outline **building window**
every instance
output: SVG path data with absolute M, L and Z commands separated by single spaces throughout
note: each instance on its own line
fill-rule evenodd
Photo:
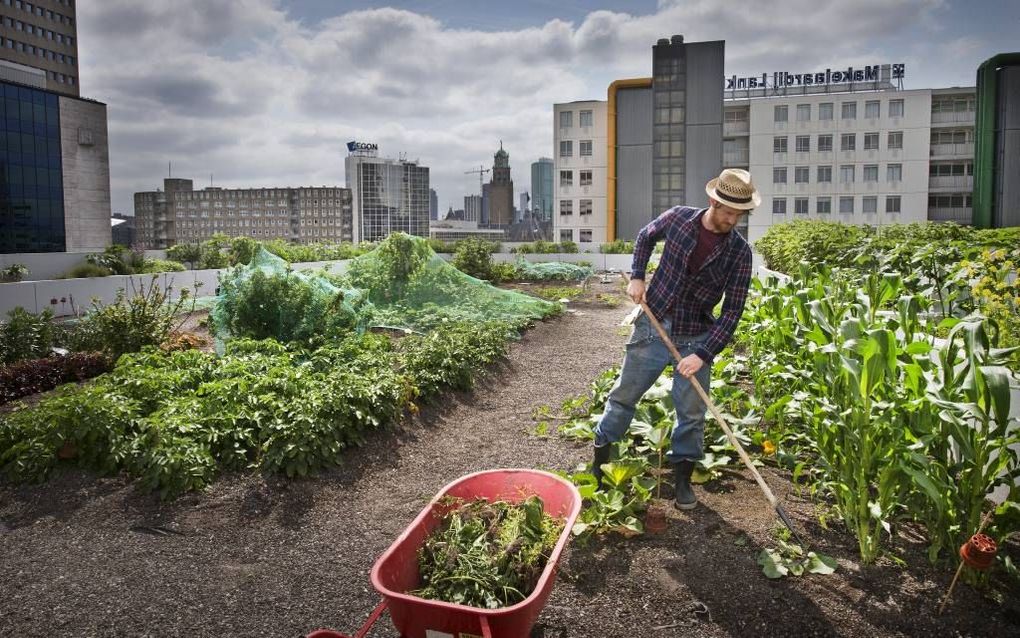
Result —
M 832 148 L 833 136 L 831 135 L 820 135 L 818 138 L 818 152 L 831 152 Z
M 867 214 L 868 213 L 877 213 L 877 196 L 866 196 L 862 198 L 862 212 Z
M 570 170 L 560 170 L 560 187 L 573 186 L 573 172 Z
M 592 242 L 592 234 L 593 234 L 591 229 L 581 229 L 579 232 L 579 238 L 580 242 L 588 242 L 588 243 Z
M 579 202 L 579 215 L 583 216 L 592 214 L 593 204 L 591 199 L 580 199 Z
M 573 233 L 572 229 L 561 229 L 559 237 L 560 242 L 573 242 Z
M 592 170 L 581 170 L 579 177 L 580 186 L 590 186 L 592 183 Z
M 841 118 L 844 120 L 852 120 L 856 119 L 857 115 L 856 102 L 842 102 Z
M 840 165 L 840 183 L 853 183 L 855 180 L 855 165 Z
M 810 152 L 810 136 L 796 136 L 796 152 Z
M 809 167 L 805 166 L 799 166 L 795 168 L 795 183 L 809 183 Z
M 888 149 L 903 149 L 903 133 L 900 131 L 896 131 L 888 133 L 887 144 Z
M 902 117 L 904 114 L 904 99 L 898 99 L 894 100 L 889 100 L 889 117 Z
M 579 126 L 583 128 L 593 127 L 593 111 L 589 110 L 580 110 L 579 113 Z
M 878 165 L 865 165 L 863 168 L 863 182 L 878 182 Z
M 811 104 L 798 104 L 796 108 L 796 113 L 797 121 L 803 122 L 810 121 L 811 117 Z
M 579 156 L 584 157 L 588 157 L 592 156 L 592 140 L 581 140 L 579 143 Z
M 819 214 L 831 214 L 831 197 L 818 197 L 816 203 L 816 212 Z
M 787 210 L 787 202 L 786 198 L 773 198 L 773 214 L 786 214 Z
M 832 166 L 818 166 L 817 168 L 816 181 L 819 183 L 832 183 Z
M 573 148 L 572 141 L 560 141 L 560 157 L 571 157 Z
M 901 213 L 901 196 L 895 195 L 897 196 L 886 196 L 886 205 L 885 209 L 886 213 Z
M 808 214 L 809 210 L 809 202 L 808 198 L 795 198 L 795 207 L 794 214 Z
M 841 151 L 854 151 L 856 148 L 856 134 L 852 133 L 847 134 L 841 134 Z
M 775 105 L 774 108 L 774 122 L 788 122 L 788 105 Z
M 876 101 L 865 101 L 865 119 L 876 119 L 880 117 L 880 101 L 874 100 Z
M 787 168 L 783 167 L 773 167 L 773 183 L 777 184 L 781 183 L 783 184 L 787 183 Z
M 573 215 L 573 201 L 568 199 L 564 200 L 560 200 L 560 211 L 559 211 L 561 215 Z
M 820 103 L 818 110 L 818 118 L 821 122 L 821 120 L 833 120 L 833 103 Z
M 774 153 L 788 153 L 788 138 L 785 136 L 778 136 L 774 138 Z
M 839 212 L 842 214 L 852 214 L 854 211 L 854 197 L 839 197 Z
M 875 132 L 873 133 L 864 133 L 864 150 L 879 150 L 879 133 Z
M 560 128 L 572 128 L 572 111 L 560 111 Z
M 898 182 L 902 181 L 902 164 L 888 164 L 887 169 L 887 181 L 892 182 Z

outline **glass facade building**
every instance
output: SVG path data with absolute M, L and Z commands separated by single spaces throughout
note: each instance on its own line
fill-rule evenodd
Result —
M 543 221 L 552 221 L 554 196 L 553 183 L 553 160 L 548 158 L 542 158 L 531 164 L 531 205 L 538 218 Z
M 46 91 L 0 81 L 3 97 L 0 103 L 0 122 L 3 128 L 0 138 L 0 253 L 39 252 L 64 252 L 66 243 L 59 106 L 57 95 Z
M 422 237 L 429 237 L 429 168 L 411 162 L 353 155 L 346 158 L 347 186 L 351 189 L 354 223 L 358 230 L 354 241 L 380 241 L 393 232 L 402 232 Z

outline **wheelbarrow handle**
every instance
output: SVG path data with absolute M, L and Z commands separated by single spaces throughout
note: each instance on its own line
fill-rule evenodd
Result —
M 308 634 L 305 638 L 364 638 L 385 610 L 387 606 L 385 598 L 376 606 L 360 629 L 352 636 L 331 630 L 325 629 L 316 630 Z M 479 619 L 483 638 L 492 638 L 492 632 L 488 620 L 485 616 L 480 616 Z
M 321 629 L 313 631 L 306 636 L 306 638 L 364 638 L 386 609 L 387 605 L 386 600 L 382 600 L 374 609 L 360 629 L 352 636 L 331 630 L 325 629 Z

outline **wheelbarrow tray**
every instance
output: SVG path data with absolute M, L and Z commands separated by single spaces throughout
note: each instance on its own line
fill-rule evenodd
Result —
M 404 638 L 522 638 L 527 636 L 552 590 L 560 555 L 571 535 L 571 529 L 581 509 L 581 498 L 576 488 L 566 480 L 546 472 L 524 469 L 499 469 L 465 475 L 443 488 L 375 563 L 371 571 L 371 583 L 383 597 L 396 628 Z M 491 501 L 520 502 L 533 495 L 542 499 L 545 513 L 564 521 L 564 526 L 533 592 L 524 600 L 512 606 L 496 609 L 485 609 L 421 598 L 407 593 L 420 587 L 418 550 L 444 517 L 454 506 L 441 502 L 448 497 L 456 497 L 468 501 L 481 498 Z

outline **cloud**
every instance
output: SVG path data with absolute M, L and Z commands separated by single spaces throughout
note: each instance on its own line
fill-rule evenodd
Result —
M 806 59 L 813 66 L 902 61 L 891 57 L 909 53 L 921 77 L 944 54 L 935 40 L 927 48 L 905 45 L 945 27 L 945 4 L 939 0 L 786 0 L 778 3 L 749 0 L 660 0 L 654 14 L 636 15 L 619 11 L 595 10 L 576 23 L 554 18 L 522 29 L 495 31 L 459 28 L 420 12 L 386 8 L 342 12 L 314 24 L 291 11 L 283 0 L 106 0 L 79 6 L 79 48 L 82 94 L 108 103 L 114 211 L 131 211 L 133 192 L 153 189 L 172 160 L 175 176 L 216 176 L 217 183 L 226 187 L 342 184 L 346 140 L 376 141 L 387 156 L 403 153 L 428 165 L 443 208 L 478 190 L 477 177 L 463 172 L 479 164 L 489 165 L 501 139 L 509 152 L 517 190 L 529 188 L 531 161 L 552 154 L 552 103 L 603 98 L 612 79 L 650 75 L 651 49 L 657 39 L 681 32 L 690 41 L 726 39 L 727 73 L 747 74 L 802 65 Z M 954 32 L 953 49 L 966 54 L 980 34 Z

